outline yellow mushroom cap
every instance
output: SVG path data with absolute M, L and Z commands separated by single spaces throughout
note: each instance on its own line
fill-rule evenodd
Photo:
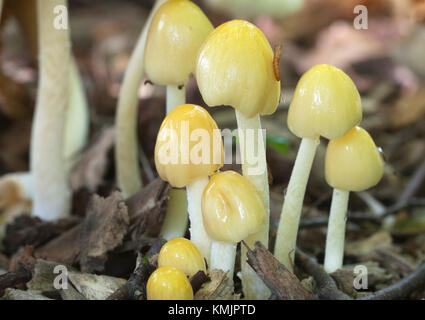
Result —
M 330 141 L 327 148 L 325 162 L 325 174 L 327 183 L 334 188 L 349 191 L 361 191 L 373 187 L 381 180 L 383 173 L 384 163 L 379 150 L 366 130 L 356 126 L 349 133 L 342 137 Z
M 148 32 L 145 54 L 145 70 L 149 78 L 154 82 L 163 85 L 179 85 L 187 83 L 190 74 L 195 72 L 196 60 L 197 54 L 201 45 L 213 28 L 211 23 L 199 7 L 190 1 L 186 0 L 170 0 L 161 6 L 158 10 L 153 19 Z
M 190 278 L 194 275 L 199 271 L 203 271 L 206 273 L 206 268 L 205 261 L 197 247 L 193 243 L 187 239 L 183 238 L 176 238 L 167 242 L 161 249 L 158 258 L 158 267 L 167 266 L 175 267 L 180 270 L 184 273 Z
M 206 39 L 199 52 L 196 70 L 197 82 L 204 101 L 210 106 L 231 105 L 249 119 L 258 114 L 266 115 L 274 113 L 278 105 L 280 97 L 280 82 L 276 78 L 273 67 L 274 53 L 268 41 L 260 29 L 247 21 L 239 20 L 234 20 L 225 23 L 216 28 Z
M 212 176 L 203 193 L 202 200 L 202 210 L 204 226 L 207 232 L 212 239 L 225 242 L 236 243 L 244 239 L 248 236 L 258 231 L 265 222 L 266 214 L 260 196 L 252 183 L 244 177 L 233 171 L 224 171 L 216 174 Z
M 181 271 L 176 268 L 166 266 L 168 267 L 161 267 L 155 270 L 150 276 L 148 280 L 146 289 L 147 293 L 147 300 L 193 300 L 193 290 L 191 285 L 185 274 Z
M 204 108 L 196 105 L 186 104 L 178 107 L 168 114 L 163 121 L 158 134 L 155 149 L 155 165 L 160 177 L 175 187 L 184 187 L 200 178 L 211 175 L 215 171 L 222 167 L 224 159 L 223 150 L 223 144 L 220 132 L 215 121 Z
M 362 120 L 362 111 L 360 95 L 353 81 L 341 70 L 331 65 L 321 64 L 313 67 L 304 74 L 299 81 L 296 87 L 294 95 L 288 111 L 288 128 L 297 136 L 301 138 L 316 138 L 319 136 L 323 136 L 328 139 L 335 139 L 344 135 Z

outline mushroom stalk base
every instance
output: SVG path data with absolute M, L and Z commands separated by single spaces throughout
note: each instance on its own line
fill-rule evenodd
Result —
M 236 244 L 229 243 L 218 241 L 212 241 L 211 248 L 210 268 L 210 272 L 216 269 L 220 269 L 227 273 L 229 279 L 233 284 L 233 279 L 234 269 L 236 254 Z
M 325 254 L 324 267 L 326 272 L 331 273 L 341 268 L 343 264 L 344 246 L 346 223 L 346 219 L 349 197 L 349 191 L 342 190 L 334 188 L 331 206 L 327 233 Z
M 302 211 L 305 192 L 316 150 L 320 142 L 319 138 L 315 139 L 303 138 L 300 146 L 284 199 L 280 220 L 277 232 L 275 247 L 275 257 L 289 269 L 292 273 L 293 269 L 294 254 L 300 218 Z
M 187 227 L 188 218 L 187 207 L 188 207 L 186 190 L 180 189 L 171 189 L 169 193 L 170 199 L 168 203 L 167 209 L 163 225 L 161 230 L 161 234 L 164 239 L 168 241 L 172 239 L 180 237 L 184 237 Z
M 261 197 L 266 213 L 266 219 L 263 228 L 258 232 L 248 237 L 245 241 L 251 249 L 256 241 L 260 241 L 266 248 L 268 247 L 269 227 L 269 190 L 265 143 L 259 115 L 247 119 L 243 114 L 235 110 L 238 127 L 239 140 L 242 163 L 242 167 L 243 175 L 255 186 Z M 252 268 L 248 265 L 246 257 L 246 248 L 242 245 L 241 252 L 241 273 L 242 285 L 244 294 L 247 299 L 257 299 L 259 300 L 268 299 L 270 295 L 270 291 L 265 285 Z
M 202 195 L 205 188 L 209 181 L 208 176 L 197 180 L 193 182 L 186 187 L 187 191 L 188 208 L 190 224 L 190 239 L 193 243 L 198 249 L 209 264 L 210 259 L 211 243 L 212 241 L 206 231 L 203 224 L 203 220 L 201 206 Z
M 145 70 L 144 65 L 144 59 L 146 42 L 148 30 L 152 19 L 159 7 L 168 0 L 157 0 L 147 20 L 133 52 L 125 74 L 118 102 L 116 117 L 116 134 L 115 157 L 118 184 L 125 198 L 129 197 L 138 191 L 142 185 L 140 174 L 138 156 L 137 125 L 137 116 L 138 96 L 139 88 L 142 82 Z
M 166 113 L 168 114 L 177 107 L 186 103 L 186 93 L 185 86 L 181 86 L 181 87 L 173 85 L 167 85 L 166 88 Z

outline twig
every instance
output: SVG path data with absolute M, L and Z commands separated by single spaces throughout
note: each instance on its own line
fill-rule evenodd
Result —
M 348 212 L 348 221 L 353 222 L 363 222 L 367 221 L 379 225 L 381 225 L 383 222 L 382 218 L 386 216 L 391 215 L 401 210 L 406 209 L 413 207 L 424 206 L 425 204 L 425 198 L 418 198 L 412 197 L 406 202 L 402 204 L 396 204 L 389 207 L 380 217 L 369 215 L 371 214 L 365 214 L 361 212 Z M 306 229 L 310 228 L 314 228 L 327 226 L 328 222 L 328 217 L 317 217 L 319 218 L 304 219 L 300 221 L 300 228 Z
M 404 299 L 408 297 L 411 293 L 419 289 L 425 289 L 425 264 L 424 264 L 412 273 L 406 277 L 395 284 L 360 299 L 358 300 L 389 300 Z
M 403 206 L 408 203 L 409 199 L 415 194 L 417 190 L 422 184 L 425 178 L 425 158 L 419 167 L 418 167 L 412 176 L 408 184 L 405 188 L 403 192 L 398 199 L 397 204 L 396 202 L 395 207 L 399 206 Z
M 7 288 L 14 287 L 19 284 L 25 283 L 31 280 L 32 276 L 32 271 L 24 265 L 20 265 L 20 267 L 15 271 L 9 272 L 0 276 L 0 296 L 4 295 L 4 290 Z
M 298 249 L 297 248 L 295 255 L 295 262 L 298 267 L 305 272 L 313 277 L 316 282 L 318 291 L 314 299 L 323 300 L 351 300 L 353 299 L 338 289 L 336 283 L 326 271 L 315 260 Z
M 368 221 L 372 223 L 380 225 L 382 223 L 381 218 L 381 217 L 372 216 L 368 214 L 364 214 L 359 212 L 349 212 L 348 215 L 348 220 L 351 222 L 361 222 Z M 303 229 L 312 228 L 327 226 L 328 222 L 328 217 L 317 217 L 319 218 L 305 219 L 301 220 L 300 224 L 300 228 L 305 228 Z

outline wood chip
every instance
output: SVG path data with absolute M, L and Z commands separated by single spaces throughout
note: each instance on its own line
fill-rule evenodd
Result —
M 82 224 L 79 224 L 71 229 L 63 233 L 59 236 L 41 247 L 35 250 L 35 257 L 47 260 L 55 261 L 61 263 L 69 265 L 73 265 L 78 259 L 80 250 L 79 247 L 79 236 L 82 229 Z
M 10 288 L 6 289 L 4 294 L 2 298 L 6 300 L 54 300 L 43 295 L 41 291 L 37 290 L 27 290 L 27 291 Z
M 254 251 L 244 244 L 247 249 L 248 264 L 252 267 L 270 290 L 274 299 L 285 300 L 304 300 L 311 299 L 313 295 L 300 281 L 296 276 L 292 273 L 271 254 L 260 242 L 256 242 Z
M 233 286 L 230 282 L 228 278 L 226 273 L 221 270 L 212 270 L 210 274 L 210 281 L 205 283 L 199 290 L 195 295 L 194 300 L 239 300 L 241 295 L 233 293 Z
M 126 205 L 120 193 L 116 191 L 106 198 L 103 198 L 97 195 L 93 196 L 89 204 L 86 217 L 82 227 L 79 239 L 80 255 L 80 265 L 83 272 L 103 271 L 105 263 L 107 259 L 107 253 L 121 245 L 129 227 L 129 218 Z
M 165 214 L 165 208 L 167 200 L 169 199 L 168 194 L 170 189 L 170 185 L 162 180 L 157 178 L 133 196 L 126 200 L 126 203 L 128 207 L 128 212 L 131 222 L 130 233 L 133 239 L 139 239 L 145 235 L 151 235 L 160 228 Z
M 86 299 L 91 300 L 105 300 L 114 292 L 120 287 L 126 283 L 125 279 L 107 276 L 100 276 L 92 274 L 81 273 L 73 272 L 68 272 L 68 278 L 75 287 L 79 293 L 83 295 Z

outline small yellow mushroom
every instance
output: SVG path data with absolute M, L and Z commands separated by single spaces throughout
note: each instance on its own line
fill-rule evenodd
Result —
M 148 280 L 146 289 L 147 293 L 147 300 L 193 300 L 193 290 L 191 285 L 185 274 L 181 271 L 176 268 L 172 267 L 160 267 L 153 272 L 150 276 Z
M 171 266 L 176 268 L 180 270 L 184 273 L 190 278 L 194 275 L 199 271 L 203 271 L 206 273 L 205 261 L 197 247 L 189 240 L 184 238 L 176 238 L 169 241 L 162 247 L 158 256 L 158 267 L 167 266 Z
M 158 173 L 163 180 L 167 181 L 174 187 L 186 187 L 187 193 L 191 240 L 197 247 L 204 257 L 209 261 L 210 249 L 211 242 L 204 228 L 201 210 L 201 199 L 202 193 L 209 180 L 209 176 L 223 166 L 223 144 L 220 132 L 214 120 L 204 108 L 196 105 L 186 104 L 178 107 L 168 114 L 161 126 L 157 138 L 155 149 L 155 162 Z
M 221 269 L 228 272 L 230 280 L 233 275 L 237 243 L 245 239 L 249 236 L 259 231 L 264 224 L 266 218 L 266 214 L 259 194 L 254 185 L 244 177 L 233 171 L 225 171 L 213 175 L 205 189 L 202 198 L 202 212 L 205 229 L 213 240 L 211 249 L 210 270 Z
M 334 188 L 330 213 L 327 235 L 324 266 L 326 271 L 331 273 L 342 267 L 343 261 L 346 218 L 350 191 L 363 191 L 376 185 L 381 179 L 383 175 L 384 163 L 379 150 L 376 146 L 373 140 L 366 130 L 359 127 L 355 127 L 344 136 L 329 142 L 326 153 L 325 166 L 325 174 L 327 183 Z
M 190 74 L 195 73 L 197 53 L 203 42 L 213 29 L 212 24 L 199 7 L 192 2 L 187 0 L 170 0 L 162 5 L 158 10 L 152 20 L 147 37 L 145 53 L 145 66 L 147 76 L 155 83 L 167 86 L 167 114 L 177 106 L 185 103 L 185 91 L 184 87 L 188 81 Z

